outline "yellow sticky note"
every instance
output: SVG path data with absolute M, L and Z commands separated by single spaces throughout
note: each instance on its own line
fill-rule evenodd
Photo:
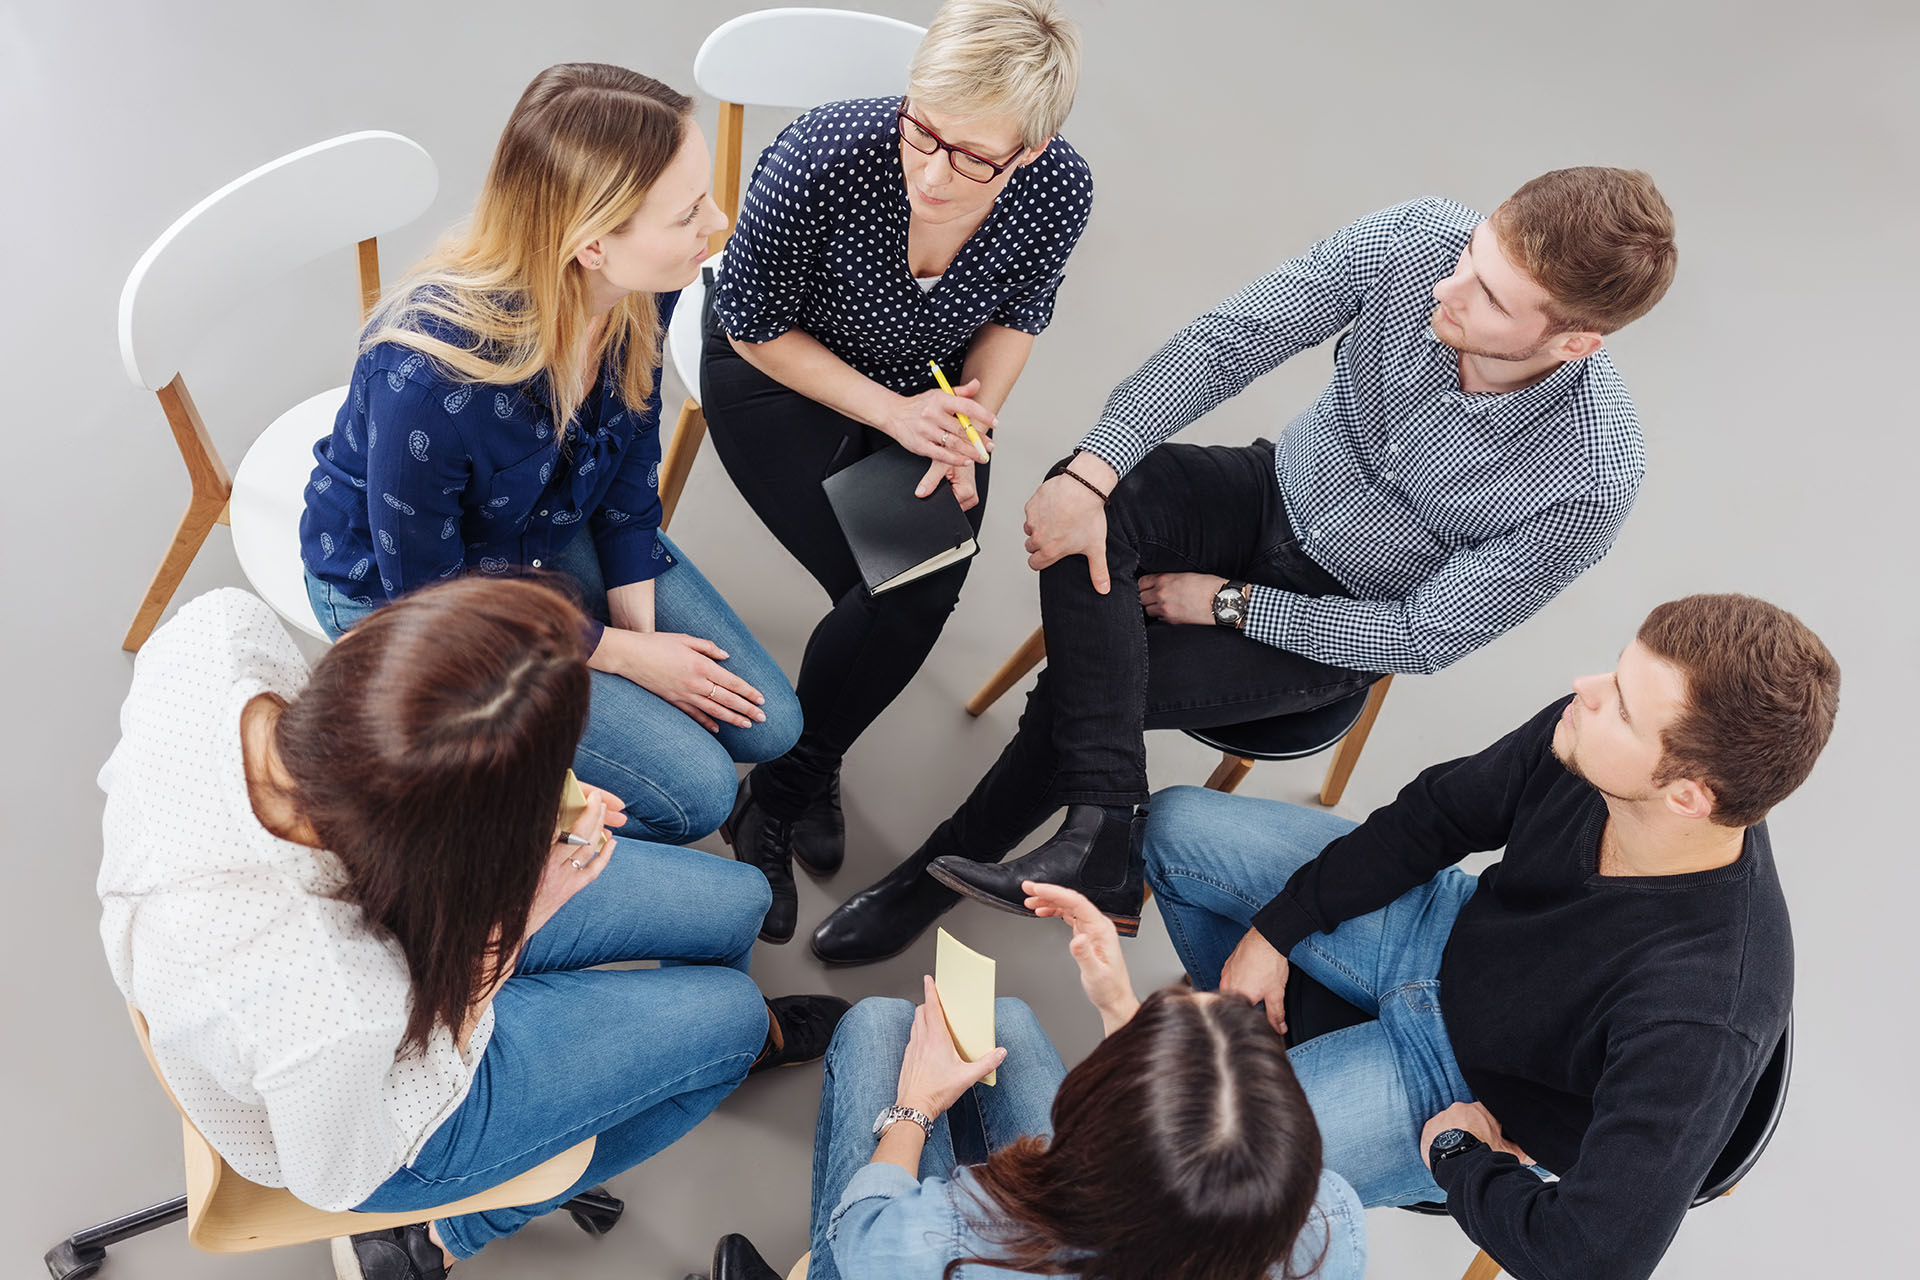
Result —
M 563 832 L 570 831 L 584 812 L 588 803 L 582 787 L 573 771 L 568 769 L 563 786 L 563 794 L 559 818 L 559 830 Z
M 996 1048 L 994 1014 L 996 961 L 968 948 L 941 927 L 937 932 L 935 985 L 945 1014 L 948 1029 L 962 1058 L 971 1063 Z M 984 1083 L 990 1086 L 997 1084 L 997 1071 L 986 1076 Z

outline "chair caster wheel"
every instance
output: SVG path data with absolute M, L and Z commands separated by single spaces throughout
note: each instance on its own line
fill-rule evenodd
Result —
M 72 1240 L 62 1242 L 43 1256 L 52 1280 L 86 1280 L 100 1269 L 105 1259 L 105 1249 L 100 1247 L 75 1246 Z
M 588 1235 L 596 1237 L 606 1234 L 618 1223 L 624 1211 L 624 1202 L 610 1194 L 602 1185 L 577 1195 L 567 1202 L 566 1207 L 574 1221 Z

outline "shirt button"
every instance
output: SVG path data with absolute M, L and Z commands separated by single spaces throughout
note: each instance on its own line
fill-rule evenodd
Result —
M 542 567 L 542 561 L 538 558 L 534 558 L 531 562 L 531 567 L 538 568 Z
M 1390 445 L 1390 452 L 1394 453 L 1398 453 L 1402 448 L 1401 444 L 1396 442 Z
M 1309 536 L 1310 540 L 1319 540 L 1321 535 L 1320 531 L 1317 527 L 1310 529 Z
M 537 513 L 541 517 L 546 517 L 548 514 L 548 509 L 542 509 Z
M 1392 472 L 1387 472 L 1383 474 L 1383 479 L 1388 482 L 1392 482 L 1396 480 L 1396 473 Z

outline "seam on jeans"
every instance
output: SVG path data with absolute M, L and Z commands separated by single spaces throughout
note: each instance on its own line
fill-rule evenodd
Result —
M 1239 901 L 1255 911 L 1264 906 L 1265 902 L 1256 902 L 1245 896 L 1242 890 L 1230 883 L 1188 868 L 1162 864 L 1162 880 L 1170 881 L 1177 877 L 1194 881 L 1218 890 Z M 1195 905 L 1177 895 L 1168 895 L 1188 905 Z
M 688 837 L 691 833 L 691 824 L 686 811 L 674 797 L 649 778 L 623 763 L 612 759 L 593 750 L 582 743 L 576 753 L 614 770 L 631 775 L 638 782 L 663 801 L 675 816 L 678 826 L 677 830 L 668 831 L 651 822 L 646 823 L 664 837 L 671 836 Z
M 1416 1013 L 1438 1013 L 1441 1007 L 1437 997 L 1440 984 L 1437 979 L 1413 981 L 1401 984 L 1388 992 L 1384 999 L 1398 997 L 1409 1011 Z M 1416 995 L 1424 992 L 1429 997 L 1423 1001 L 1416 1001 Z
M 742 1052 L 723 1055 L 684 1072 L 679 1076 L 619 1106 L 608 1108 L 570 1128 L 500 1159 L 488 1166 L 470 1167 L 457 1176 L 430 1179 L 405 1166 L 405 1171 L 421 1186 L 434 1187 L 464 1182 L 480 1175 L 489 1175 L 505 1166 L 517 1164 L 534 1152 L 556 1141 L 565 1141 L 562 1151 L 589 1136 L 596 1136 L 610 1126 L 602 1123 L 610 1116 L 632 1107 L 631 1115 L 638 1115 L 659 1103 L 646 1101 L 665 1093 L 670 1097 L 689 1091 L 675 1087 L 692 1078 L 734 1060 L 740 1060 L 750 1066 L 756 1055 Z M 635 1102 L 646 1103 L 636 1107 Z
M 1376 1004 L 1376 1013 L 1382 998 L 1362 976 L 1336 957 L 1323 950 L 1312 942 L 1313 935 L 1309 935 L 1296 946 L 1301 946 L 1312 952 L 1317 961 L 1346 978 L 1368 996 Z

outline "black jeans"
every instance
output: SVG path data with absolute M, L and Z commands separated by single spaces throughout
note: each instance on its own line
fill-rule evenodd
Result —
M 894 443 L 886 434 L 855 421 L 767 377 L 738 355 L 709 317 L 701 371 L 701 404 L 716 451 L 738 490 L 770 531 L 828 593 L 833 606 L 808 639 L 795 687 L 805 719 L 799 742 L 784 756 L 755 768 L 754 796 L 774 818 L 794 819 L 825 790 L 846 751 L 899 694 L 926 660 L 957 601 L 971 563 L 969 559 L 875 597 L 869 593 L 820 483 L 826 476 Z M 984 512 L 991 467 L 975 471 L 980 501 L 966 514 L 977 537 Z M 940 352 L 943 367 L 958 370 L 962 356 Z
M 1103 596 L 1092 588 L 1085 558 L 1073 556 L 1040 572 L 1040 595 L 1049 662 L 1031 693 L 1014 739 L 960 808 L 933 836 L 939 850 L 983 860 L 999 859 L 1057 809 L 1071 803 L 1134 804 L 1147 799 L 1145 729 L 1213 728 L 1323 706 L 1369 685 L 1377 676 L 1330 666 L 1217 626 L 1149 622 L 1138 599 L 1138 577 L 1145 573 L 1204 572 L 1314 596 L 1350 594 L 1301 550 L 1287 519 L 1275 476 L 1272 444 L 1260 441 L 1240 448 L 1162 444 L 1122 481 L 1108 510 L 1107 558 L 1112 590 Z

